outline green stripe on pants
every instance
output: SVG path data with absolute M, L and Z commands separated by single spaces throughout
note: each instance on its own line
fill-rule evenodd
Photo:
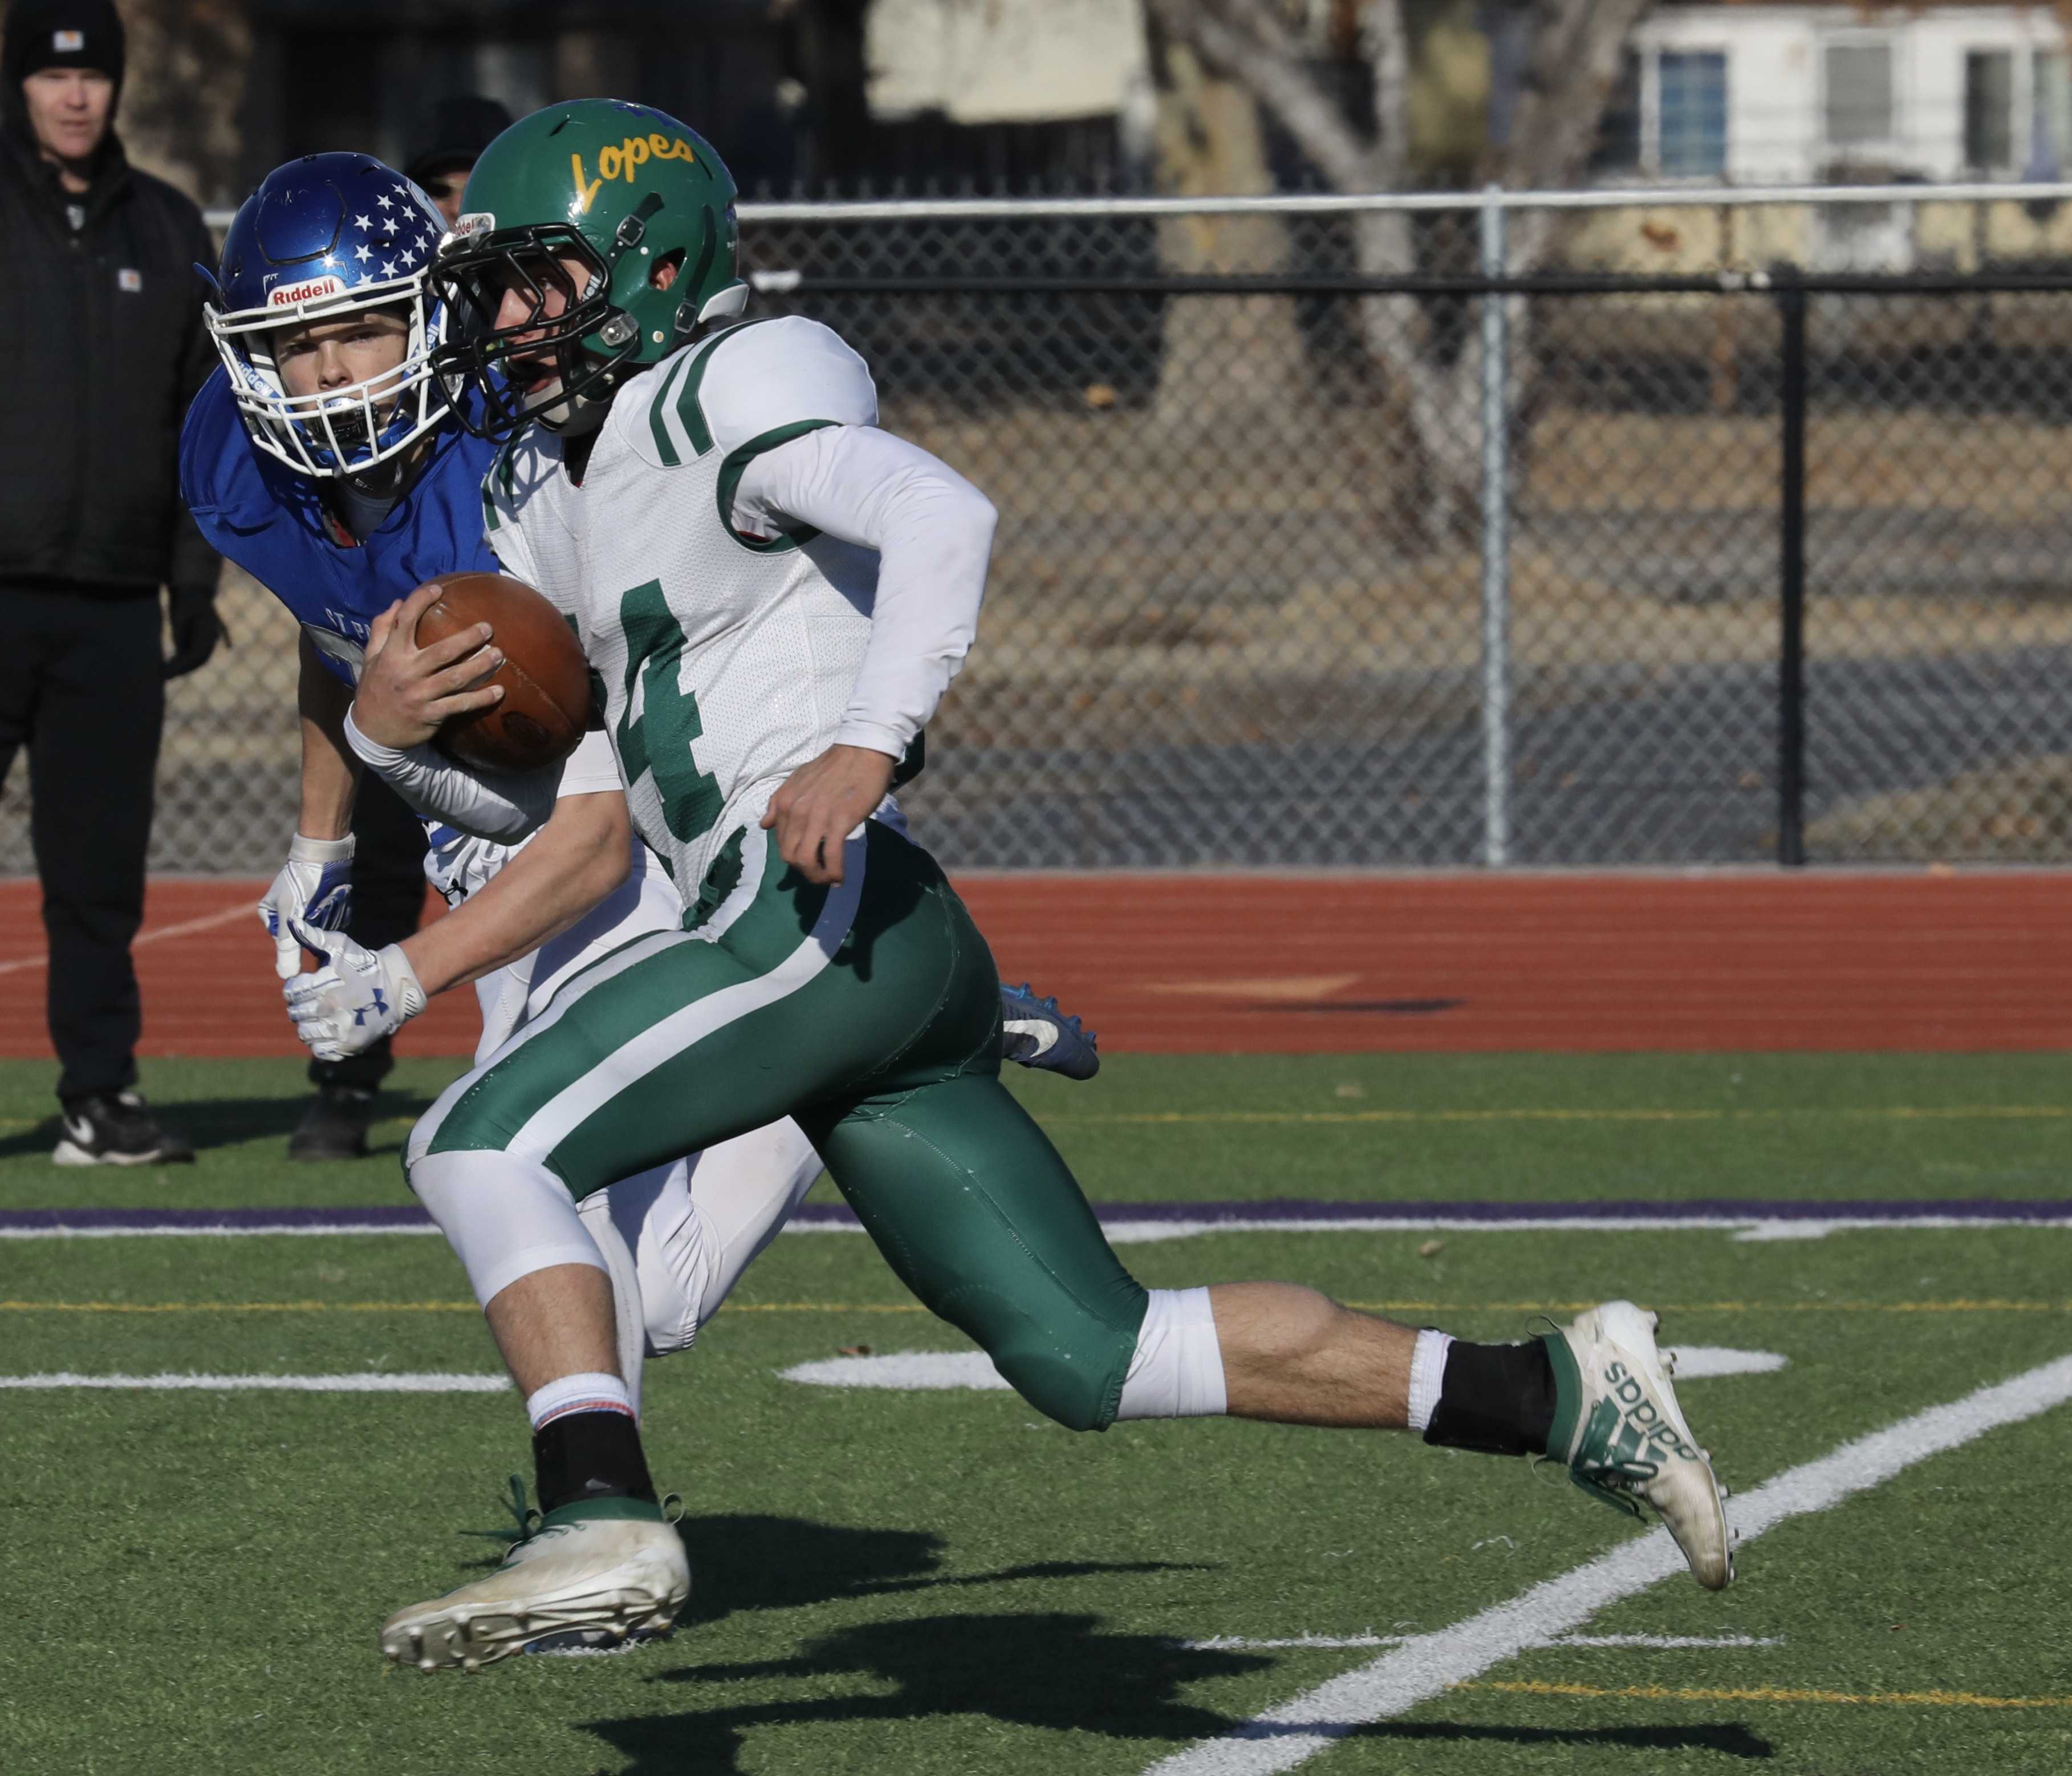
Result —
M 761 848 L 763 880 L 746 909 L 713 940 L 685 935 L 613 971 L 614 957 L 569 983 L 541 1020 L 442 1099 L 413 1138 L 411 1153 L 507 1150 L 544 1163 L 579 1200 L 619 1179 L 791 1115 L 798 1118 L 889 1261 L 926 1304 L 970 1333 L 1031 1403 L 1075 1428 L 1104 1426 L 1112 1419 L 1145 1307 L 1145 1293 L 1114 1256 L 1075 1183 L 1047 1139 L 999 1084 L 999 987 L 988 948 L 931 857 L 875 821 L 848 850 L 849 883 L 834 890 L 811 887 Z M 701 1032 L 678 1046 L 669 1037 L 677 1028 Z M 767 835 L 751 830 L 747 847 L 767 847 Z

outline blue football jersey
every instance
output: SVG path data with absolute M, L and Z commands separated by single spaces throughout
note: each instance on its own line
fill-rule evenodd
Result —
M 499 563 L 484 541 L 481 484 L 498 448 L 450 421 L 431 436 L 432 455 L 404 497 L 361 544 L 339 529 L 319 499 L 317 484 L 253 447 L 238 414 L 225 372 L 219 367 L 194 399 L 183 424 L 180 455 L 182 494 L 208 544 L 269 589 L 296 617 L 329 669 L 349 683 L 355 678 L 372 619 L 430 578 L 454 571 L 496 571 Z

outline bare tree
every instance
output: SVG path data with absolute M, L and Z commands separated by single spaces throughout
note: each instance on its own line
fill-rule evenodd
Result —
M 1170 39 L 1186 45 L 1211 70 L 1248 90 L 1334 190 L 1348 193 L 1404 190 L 1411 183 L 1409 117 L 1411 55 L 1403 0 L 1334 0 L 1327 14 L 1335 52 L 1365 64 L 1375 122 L 1371 132 L 1355 123 L 1319 72 L 1302 28 L 1303 0 L 1147 0 L 1153 14 Z M 1530 49 L 1507 141 L 1490 154 L 1487 176 L 1507 186 L 1560 187 L 1581 182 L 1618 75 L 1622 47 L 1651 0 L 1521 0 L 1528 14 Z M 1478 460 L 1475 418 L 1481 371 L 1478 332 L 1450 355 L 1439 348 L 1427 313 L 1409 298 L 1363 298 L 1359 305 L 1360 338 L 1371 361 L 1400 390 L 1431 483 L 1421 506 L 1434 542 L 1462 521 L 1474 498 Z M 1416 242 L 1406 214 L 1367 212 L 1354 220 L 1358 269 L 1371 275 L 1401 274 L 1416 268 Z M 1552 245 L 1554 216 L 1535 212 L 1514 215 L 1507 243 L 1507 269 L 1515 273 L 1538 266 Z M 1514 340 L 1524 323 L 1523 304 L 1515 304 Z
M 1180 297 L 1168 304 L 1164 328 L 1167 376 L 1161 378 L 1160 406 L 1168 417 L 1198 413 L 1205 402 L 1223 412 L 1278 405 L 1301 380 L 1301 348 L 1290 302 L 1281 297 Z M 1259 107 L 1247 89 L 1207 68 L 1189 44 L 1170 42 L 1160 45 L 1157 159 L 1161 190 L 1178 197 L 1268 194 L 1274 187 Z M 1256 271 L 1282 265 L 1288 246 L 1286 229 L 1278 216 L 1198 214 L 1166 219 L 1159 227 L 1161 262 L 1170 271 L 1184 274 Z M 1194 373 L 1207 364 L 1219 367 L 1213 377 Z
M 245 0 L 120 0 L 127 34 L 126 72 L 119 123 L 126 149 L 137 164 L 175 184 L 204 205 L 236 200 L 242 150 L 237 119 L 252 45 Z

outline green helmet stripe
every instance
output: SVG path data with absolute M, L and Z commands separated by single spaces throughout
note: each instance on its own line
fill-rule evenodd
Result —
M 704 217 L 704 228 L 697 262 L 687 282 L 691 295 L 684 299 L 688 303 L 697 299 L 696 295 L 705 287 L 717 249 L 718 228 L 717 220 L 709 209 Z M 693 322 L 697 320 L 697 310 L 693 308 L 690 317 Z M 688 327 L 683 329 L 687 334 L 690 330 Z M 680 308 L 679 320 L 683 317 Z

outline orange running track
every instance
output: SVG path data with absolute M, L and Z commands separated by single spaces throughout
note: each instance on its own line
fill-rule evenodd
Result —
M 1084 1016 L 1109 1053 L 1552 1050 L 2012 1050 L 2072 1048 L 2072 874 L 1934 872 L 1877 873 L 1264 875 L 972 875 L 959 881 L 1009 982 L 1030 979 Z M 144 1053 L 218 1057 L 298 1055 L 271 972 L 271 951 L 250 909 L 263 884 L 228 880 L 156 880 L 136 953 L 145 1001 Z M 0 881 L 0 1057 L 44 1057 L 43 936 L 34 882 Z M 459 1055 L 471 1052 L 478 1025 L 472 992 L 446 995 L 401 1037 L 405 1053 Z

